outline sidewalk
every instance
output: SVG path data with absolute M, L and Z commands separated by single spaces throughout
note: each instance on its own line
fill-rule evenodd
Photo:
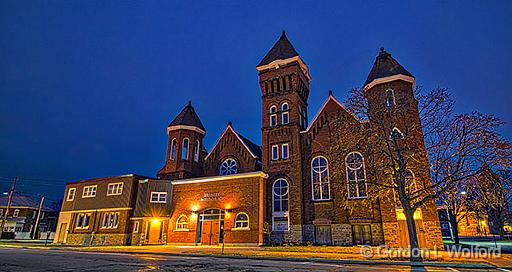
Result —
M 222 255 L 222 246 L 179 246 L 175 245 L 143 246 L 112 246 L 90 247 L 81 247 L 54 245 L 45 246 L 40 244 L 33 244 L 25 243 L 21 244 L 2 242 L 0 240 L 0 247 L 9 247 L 43 249 L 88 251 L 114 253 L 137 254 L 148 254 L 181 256 L 203 256 L 205 255 L 222 258 L 244 258 L 289 261 L 330 262 L 349 264 L 373 264 L 394 265 L 452 267 L 468 268 L 479 269 L 477 268 L 487 269 L 495 267 L 504 268 L 512 268 L 512 255 L 505 254 L 499 258 L 489 258 L 485 259 L 477 258 L 451 258 L 446 251 L 438 252 L 437 258 L 425 258 L 423 263 L 410 263 L 407 258 L 393 258 L 374 256 L 367 258 L 361 255 L 361 247 L 299 246 L 259 247 L 248 247 L 226 246 Z

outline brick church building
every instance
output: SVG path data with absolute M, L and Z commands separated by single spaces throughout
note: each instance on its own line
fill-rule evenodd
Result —
M 167 127 L 168 144 L 165 163 L 155 178 L 133 175 L 87 180 L 67 184 L 60 223 L 55 242 L 73 244 L 130 244 L 134 245 L 159 243 L 204 245 L 229 244 L 309 243 L 330 245 L 385 244 L 394 247 L 408 247 L 408 237 L 404 214 L 396 203 L 384 198 L 370 197 L 372 176 L 366 173 L 372 168 L 358 142 L 342 141 L 343 135 L 361 135 L 360 141 L 368 141 L 364 137 L 370 128 L 390 115 L 383 113 L 399 103 L 405 103 L 397 110 L 405 109 L 409 115 L 408 122 L 420 123 L 417 106 L 413 93 L 414 77 L 382 48 L 364 84 L 364 94 L 368 102 L 369 118 L 364 121 L 348 110 L 330 93 L 326 101 L 310 123 L 308 105 L 311 78 L 308 67 L 284 33 L 257 66 L 262 100 L 262 144 L 257 144 L 244 137 L 229 123 L 210 151 L 205 150 L 203 142 L 206 132 L 201 120 L 190 102 Z M 431 202 L 420 208 L 415 217 L 421 247 L 442 246 L 440 226 L 436 206 Z M 423 183 L 430 183 L 426 154 L 424 159 L 416 162 L 414 178 Z M 333 154 L 331 146 L 343 146 L 343 154 Z M 420 144 L 417 152 L 424 153 L 424 144 Z M 335 165 L 343 174 L 335 175 Z M 419 132 L 418 141 L 423 143 L 423 136 Z M 334 160 L 335 156 L 344 158 L 342 162 Z

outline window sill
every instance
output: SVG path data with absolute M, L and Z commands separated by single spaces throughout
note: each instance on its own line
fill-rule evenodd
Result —
M 82 198 L 93 198 L 96 196 L 82 196 Z
M 314 203 L 324 203 L 333 202 L 333 199 L 312 199 L 311 201 Z
M 350 197 L 347 199 L 352 200 L 357 200 L 369 198 L 366 196 L 362 197 Z
M 250 230 L 250 227 L 245 227 L 247 228 L 231 228 L 231 231 L 246 231 Z
M 175 229 L 174 232 L 190 232 L 190 230 L 188 229 Z
M 121 193 L 117 194 L 108 194 L 105 196 L 119 196 L 123 194 Z

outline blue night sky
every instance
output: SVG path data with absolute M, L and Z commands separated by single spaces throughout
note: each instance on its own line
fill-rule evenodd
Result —
M 267 1 L 33 1 L 2 1 L 0 5 L 0 191 L 7 191 L 11 183 L 6 177 L 21 176 L 19 191 L 37 196 L 44 194 L 54 199 L 62 197 L 65 181 L 130 173 L 153 176 L 163 166 L 167 144 L 166 127 L 188 102 L 192 101 L 207 130 L 205 146 L 211 148 L 230 119 L 241 134 L 260 144 L 260 95 L 256 66 L 285 29 L 290 40 L 311 70 L 310 118 L 314 117 L 332 88 L 338 100 L 344 100 L 349 90 L 363 84 L 381 45 L 417 78 L 417 84 L 428 90 L 439 86 L 449 88 L 457 102 L 458 112 L 480 111 L 494 114 L 509 123 L 500 132 L 511 139 L 512 33 L 512 1 L 436 1 L 373 2 L 353 1 Z

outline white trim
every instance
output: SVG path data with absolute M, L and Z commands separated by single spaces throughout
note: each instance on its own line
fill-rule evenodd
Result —
M 88 185 L 90 186 L 85 186 L 83 187 L 82 198 L 94 198 L 97 194 L 97 185 Z M 95 188 L 94 193 L 95 194 L 91 194 L 85 195 L 86 189 L 88 189 L 89 188 Z
M 279 145 L 272 145 L 271 147 L 271 151 L 270 158 L 271 156 L 271 161 L 275 161 L 279 160 L 280 156 L 279 151 Z M 276 153 L 276 157 L 274 157 L 274 148 L 277 152 Z
M 201 144 L 200 144 L 199 140 L 197 140 L 194 142 L 193 149 L 193 153 L 194 159 L 193 157 L 194 162 L 198 162 L 199 161 L 200 153 Z M 197 150 L 196 148 L 197 146 Z
M 311 181 L 310 179 L 312 191 L 312 200 L 315 201 L 326 201 L 331 200 L 330 176 L 329 169 L 329 161 L 325 156 L 319 155 L 313 158 L 310 163 L 310 175 Z M 328 198 L 324 199 L 322 198 L 323 192 L 323 186 L 322 188 L 323 183 L 321 179 L 320 183 L 320 187 L 321 191 L 320 194 L 320 198 L 315 198 L 314 192 L 313 173 L 314 169 L 313 168 L 313 161 L 318 158 L 322 158 L 325 159 L 327 170 L 326 168 L 327 173 L 328 193 Z
M 107 188 L 107 194 L 105 195 L 110 196 L 122 195 L 124 184 L 124 182 L 117 182 L 113 183 L 108 183 Z M 120 184 L 121 185 L 120 188 L 120 192 L 119 193 L 115 192 L 117 193 L 110 193 L 109 195 L 109 190 L 110 188 L 108 187 L 118 185 Z M 119 188 L 115 188 L 118 189 L 119 189 Z M 112 191 L 114 191 L 113 189 Z
M 73 201 L 75 197 L 76 193 L 76 187 L 73 187 L 68 189 L 68 193 L 66 199 L 66 201 Z M 70 197 L 70 192 L 73 191 L 73 194 L 71 198 Z
M 261 72 L 261 71 L 273 68 L 279 68 L 279 67 L 295 61 L 297 61 L 303 72 L 309 81 L 310 79 L 311 81 L 311 77 L 309 74 L 308 68 L 306 64 L 304 63 L 300 57 L 301 56 L 296 56 L 289 58 L 285 59 L 281 59 L 275 60 L 268 64 L 259 66 L 256 67 L 257 71 Z
M 337 104 L 343 109 L 350 114 L 358 121 L 361 123 L 365 122 L 359 118 L 353 113 L 345 107 L 345 106 L 335 99 L 333 95 L 329 95 L 328 99 L 326 100 L 320 109 L 317 113 L 313 120 L 309 125 L 306 130 L 300 132 L 303 133 L 307 133 L 312 128 L 326 106 L 327 106 L 328 102 L 332 100 L 333 101 Z
M 282 144 L 281 149 L 281 159 L 284 159 L 285 160 L 290 158 L 290 148 L 288 143 L 284 143 L 286 144 Z M 284 149 L 285 145 L 287 148 L 287 155 L 288 156 L 284 157 Z
M 350 199 L 363 199 L 368 197 L 367 181 L 366 172 L 365 159 L 363 155 L 359 152 L 357 151 L 353 151 L 348 153 L 345 157 L 345 170 L 346 174 L 347 190 L 347 198 Z M 347 158 L 354 153 L 358 154 L 361 156 L 362 160 L 362 164 L 364 177 L 365 185 L 365 196 L 360 196 L 359 191 L 359 187 L 357 178 L 357 176 L 355 181 L 357 188 L 356 186 L 357 192 L 357 196 L 350 197 L 350 186 L 349 188 L 350 183 L 349 176 L 349 172 L 348 174 L 349 168 L 347 162 Z
M 157 191 L 151 191 L 150 198 L 150 203 L 157 203 L 161 204 L 163 203 L 167 203 L 167 197 L 168 193 L 167 192 Z M 166 197 L 165 198 L 163 201 L 159 199 L 162 195 Z M 155 195 L 157 196 L 157 200 L 153 201 L 153 195 Z
M 174 125 L 176 126 L 171 126 L 167 128 L 167 133 L 171 132 L 169 131 L 180 130 L 189 130 L 197 132 L 203 135 L 207 134 L 206 133 L 205 131 L 199 128 L 194 126 L 180 125 Z
M 236 214 L 234 220 L 234 226 L 236 226 L 231 229 L 233 230 L 249 230 L 250 228 L 250 219 L 248 214 L 244 212 L 240 212 Z M 247 217 L 247 220 L 237 221 L 237 219 L 238 215 L 240 215 L 243 214 Z M 247 222 L 247 227 L 236 227 L 237 222 L 239 223 L 242 222 Z
M 65 214 L 82 213 L 92 212 L 111 211 L 117 211 L 128 210 L 132 210 L 132 208 L 126 207 L 122 208 L 109 208 L 97 209 L 79 210 L 62 211 L 58 214 Z
M 255 172 L 245 173 L 223 176 L 218 176 L 202 178 L 187 179 L 181 180 L 177 180 L 171 181 L 171 185 L 186 184 L 199 183 L 208 182 L 237 179 L 242 178 L 256 177 L 267 178 L 268 178 L 268 175 L 263 172 L 259 171 Z
M 184 214 L 180 214 L 182 215 L 179 215 L 176 221 L 175 228 L 174 230 L 177 231 L 189 231 L 188 227 L 189 221 L 188 217 Z M 184 217 L 186 218 L 186 225 L 185 223 L 186 228 L 178 228 L 178 224 L 180 219 L 181 218 Z
M 205 160 L 211 155 L 217 146 L 220 142 L 220 141 L 227 132 L 229 130 L 231 130 L 233 133 L 246 149 L 253 158 L 258 159 L 258 158 L 248 147 L 245 143 L 240 137 L 237 132 L 233 129 L 231 125 L 228 125 L 224 131 L 218 139 L 216 143 L 208 154 L 205 158 Z
M 272 184 L 271 191 L 272 189 L 272 199 L 271 210 L 272 214 L 271 215 L 272 219 L 272 223 L 271 227 L 272 231 L 281 232 L 286 232 L 290 230 L 290 225 L 289 206 L 290 197 L 289 199 L 290 191 L 290 184 L 287 179 L 283 178 L 277 178 Z M 279 212 L 274 211 L 275 206 L 274 208 L 275 196 L 274 187 L 277 181 L 281 181 L 279 180 L 283 180 L 286 182 L 287 186 L 287 194 L 288 206 L 287 211 L 279 211 Z M 276 217 L 286 217 L 287 219 L 288 226 L 286 230 L 275 230 L 274 218 Z M 282 210 L 282 200 L 281 202 L 281 210 Z
M 176 138 L 173 138 L 171 141 L 170 154 L 169 158 L 172 162 L 173 161 L 176 159 L 177 149 L 177 142 Z M 173 150 L 174 151 L 174 155 L 173 152 Z M 173 149 L 174 147 L 174 150 Z
M 412 84 L 414 88 L 415 78 L 413 77 L 401 74 L 397 74 L 399 75 L 394 75 L 386 77 L 374 79 L 374 80 L 364 86 L 363 91 L 364 92 L 365 92 L 370 89 L 376 85 L 388 82 L 399 80 L 401 80 L 412 83 Z
M 188 161 L 190 156 L 189 154 L 190 148 L 190 139 L 188 137 L 184 137 L 181 143 L 181 154 L 180 156 L 181 160 L 184 160 Z M 185 140 L 187 141 L 186 150 L 184 150 L 185 144 Z M 186 158 L 183 157 L 184 153 L 186 156 Z M 183 152 L 186 151 L 185 153 Z

